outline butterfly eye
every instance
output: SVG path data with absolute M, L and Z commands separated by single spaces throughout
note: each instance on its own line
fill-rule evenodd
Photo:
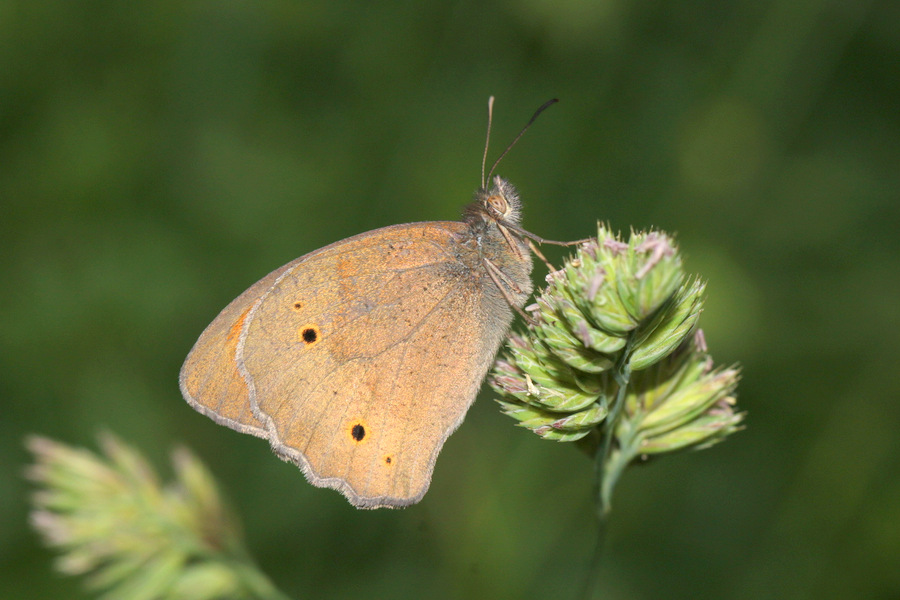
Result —
M 487 198 L 487 203 L 490 210 L 496 214 L 496 216 L 505 216 L 508 210 L 508 203 L 501 195 L 492 195 Z

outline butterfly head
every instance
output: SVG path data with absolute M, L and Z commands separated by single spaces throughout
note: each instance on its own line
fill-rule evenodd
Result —
M 511 183 L 499 176 L 494 176 L 492 187 L 479 189 L 475 194 L 475 199 L 466 209 L 465 220 L 470 223 L 478 220 L 488 223 L 494 222 L 499 225 L 509 225 L 518 226 L 521 219 L 521 203 L 516 189 Z

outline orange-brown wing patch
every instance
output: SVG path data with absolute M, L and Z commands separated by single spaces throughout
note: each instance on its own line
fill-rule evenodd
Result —
M 203 332 L 186 359 L 180 374 L 180 385 L 184 398 L 192 407 L 221 424 L 241 432 L 268 439 L 268 434 L 264 426 L 253 414 L 246 383 L 237 368 L 236 351 L 244 321 L 255 303 L 271 286 L 283 272 L 297 262 L 295 261 L 273 272 L 252 286 L 227 306 Z

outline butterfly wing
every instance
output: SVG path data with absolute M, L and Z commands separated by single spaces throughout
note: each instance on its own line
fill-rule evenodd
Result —
M 242 320 L 237 352 L 239 374 L 245 379 L 252 409 L 278 455 L 297 464 L 313 485 L 338 489 L 357 507 L 403 506 L 417 502 L 427 490 L 437 455 L 448 436 L 458 427 L 478 390 L 513 316 L 483 268 L 477 246 L 465 224 L 454 222 L 401 224 L 363 234 L 318 250 L 285 267 Z
M 284 271 L 296 264 L 301 258 L 281 267 L 253 285 L 227 306 L 203 332 L 189 354 L 181 370 L 179 380 L 182 393 L 187 402 L 196 410 L 217 422 L 240 432 L 268 438 L 265 426 L 252 414 L 246 382 L 238 371 L 235 353 L 244 320 L 254 304 L 268 290 Z

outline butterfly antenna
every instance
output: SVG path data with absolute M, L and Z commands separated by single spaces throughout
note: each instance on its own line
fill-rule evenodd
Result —
M 483 176 L 483 188 L 486 184 L 486 181 L 490 179 L 499 163 L 506 155 L 530 127 L 542 112 L 550 106 L 558 102 L 559 100 L 555 98 L 546 102 L 536 110 L 536 111 L 520 132 L 513 140 L 493 164 L 486 180 Z M 493 100 L 492 96 L 489 102 L 489 111 L 492 106 Z M 486 159 L 487 146 L 485 149 L 485 157 Z
M 485 171 L 485 167 L 489 144 L 492 124 L 492 114 L 493 110 L 494 96 L 490 96 L 488 103 L 488 118 L 487 131 L 482 164 L 481 175 L 481 185 L 482 189 L 486 188 Z

